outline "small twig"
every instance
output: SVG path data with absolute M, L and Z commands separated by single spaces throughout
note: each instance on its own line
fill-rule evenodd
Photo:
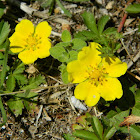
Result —
M 121 21 L 117 31 L 120 32 L 121 31 L 124 24 L 126 20 L 127 16 L 127 14 L 125 13 Z
M 124 36 L 135 32 L 139 29 L 137 28 L 133 30 L 128 32 L 123 33 L 123 37 Z
M 60 81 L 53 77 L 49 75 L 47 76 L 60 84 L 62 84 L 64 83 Z
M 125 22 L 127 17 L 127 13 L 122 12 L 124 13 L 124 15 L 121 21 L 117 31 L 120 32 L 121 31 L 123 26 Z M 130 0 L 125 4 L 127 5 L 133 2 L 135 0 Z
M 37 130 L 38 121 L 41 115 L 43 109 L 43 105 L 40 105 L 40 109 L 38 113 L 38 117 L 37 115 L 36 120 L 35 127 L 32 133 L 32 137 L 34 137 L 34 135 Z
M 140 77 L 127 70 L 127 74 L 128 73 L 138 80 L 140 81 Z
M 40 118 L 42 112 L 43 106 L 44 105 L 40 105 L 40 109 L 38 115 L 36 119 L 36 124 L 35 122 L 36 129 L 37 127 L 39 118 Z
M 57 36 L 61 37 L 61 34 L 53 31 L 51 31 L 51 34 L 55 35 L 53 36 Z
M 140 57 L 140 49 L 139 51 L 133 59 L 133 61 L 130 61 L 127 66 L 128 66 L 128 70 L 133 64 L 133 63 L 137 61 Z
M 75 85 L 72 83 L 68 84 L 66 84 L 53 86 L 42 87 L 34 89 L 31 89 L 32 92 L 37 92 L 39 90 L 43 90 L 51 88 L 63 87 L 64 86 Z M 26 91 L 24 90 L 20 91 L 19 91 L 8 93 L 0 94 L 0 96 L 8 95 L 12 95 L 20 93 L 24 93 Z
M 120 39 L 121 42 L 125 50 L 132 62 L 133 62 L 133 59 L 127 50 L 127 49 L 124 44 L 123 39 Z

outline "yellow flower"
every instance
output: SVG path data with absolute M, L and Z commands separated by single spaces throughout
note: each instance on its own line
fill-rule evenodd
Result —
M 10 42 L 10 50 L 14 53 L 19 53 L 18 55 L 19 59 L 21 59 L 22 60 L 24 64 L 30 64 L 37 60 L 39 58 L 44 58 L 50 55 L 49 49 L 51 48 L 51 43 L 49 38 L 48 38 L 51 33 L 52 28 L 49 25 L 46 21 L 39 23 L 35 28 L 31 21 L 24 19 L 16 26 L 14 34 L 9 38 Z
M 107 57 L 102 59 L 100 55 L 100 52 L 96 49 L 102 46 L 94 42 L 92 42 L 88 47 L 84 47 L 79 53 L 78 55 L 78 59 L 71 62 L 67 64 L 68 77 L 69 81 L 75 83 L 79 83 L 76 87 L 74 93 L 76 98 L 81 100 L 85 100 L 85 103 L 89 106 L 93 106 L 97 104 L 100 98 L 101 97 L 105 99 L 107 101 L 115 100 L 117 98 L 121 98 L 123 94 L 121 82 L 116 78 L 119 77 L 125 74 L 125 73 L 127 69 L 127 65 L 125 62 L 121 62 L 118 57 Z

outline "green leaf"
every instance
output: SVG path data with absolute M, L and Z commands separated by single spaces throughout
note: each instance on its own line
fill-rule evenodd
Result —
M 31 78 L 29 82 L 29 85 L 28 85 L 24 87 L 20 89 L 22 90 L 33 89 L 38 87 L 40 84 L 45 82 L 45 77 L 40 75 L 38 75 L 38 76 L 34 78 L 34 77 Z
M 21 98 L 14 98 L 16 99 L 12 98 L 7 101 L 7 105 L 8 105 L 10 109 L 15 115 L 17 117 L 22 114 L 22 110 L 24 107 L 22 100 L 19 99 Z
M 23 102 L 25 106 L 25 108 L 30 112 L 28 113 L 33 114 L 36 106 L 37 106 L 37 103 L 34 102 L 37 101 L 37 97 L 38 93 L 33 92 L 29 92 L 29 94 L 25 97 L 27 98 L 23 100 Z M 26 100 L 26 99 L 30 99 L 31 100 Z
M 0 0 L 0 18 L 3 16 L 5 8 L 5 4 L 4 6 L 3 4 Z
M 98 36 L 98 35 L 91 31 L 89 31 L 83 30 L 85 31 L 81 31 L 75 34 L 74 37 L 74 38 L 78 38 L 84 41 L 88 41 L 92 40 L 99 37 Z
M 67 10 L 66 10 L 59 0 L 56 0 L 56 1 L 58 5 L 64 12 L 68 17 L 72 17 L 71 13 Z
M 50 6 L 53 1 L 54 0 L 43 0 L 43 4 L 42 2 L 41 7 L 46 8 L 49 6 Z
M 105 130 L 104 135 L 104 140 L 108 140 L 115 134 L 116 130 L 116 128 L 114 127 L 109 127 Z
M 140 89 L 136 91 L 135 98 L 135 105 L 132 109 L 132 114 L 135 115 L 140 116 Z
M 71 40 L 71 35 L 69 31 L 68 30 L 64 30 L 62 33 L 62 34 L 61 38 L 63 42 L 70 42 Z
M 67 62 L 68 63 L 72 61 L 77 59 L 78 53 L 77 51 L 71 50 L 73 51 L 69 51 L 69 58 Z
M 88 28 L 89 29 L 93 32 L 98 35 L 97 24 L 96 26 L 96 21 L 92 13 L 88 12 L 84 12 L 82 15 L 83 19 L 85 24 Z
M 51 49 L 49 50 L 52 57 L 53 57 L 61 62 L 65 62 L 68 61 L 69 57 L 68 53 L 66 51 L 63 47 L 58 46 L 56 47 L 49 48 Z
M 134 138 L 134 139 L 139 140 L 140 138 L 140 127 L 135 125 L 131 125 L 129 129 L 131 134 Z
M 83 47 L 87 46 L 86 42 L 78 38 L 76 38 L 72 40 L 73 45 L 72 48 L 73 49 L 78 50 L 78 51 L 82 49 Z
M 59 42 L 61 43 L 57 43 L 54 47 L 67 47 L 71 45 L 71 42 Z
M 17 66 L 13 73 L 14 75 L 19 74 L 24 72 L 25 68 L 25 67 L 24 63 L 21 63 L 21 64 Z
M 61 70 L 61 74 L 62 80 L 64 84 L 68 84 L 69 83 L 68 78 L 68 74 L 66 65 L 62 63 L 61 67 L 60 65 L 59 68 L 60 72 Z
M 0 67 L 3 63 L 4 55 L 0 52 Z
M 138 32 L 140 32 L 140 23 L 138 26 Z
M 77 137 L 85 140 L 99 140 L 97 136 L 92 132 L 85 130 L 75 130 L 72 134 Z
M 117 33 L 117 29 L 114 27 L 110 27 L 108 28 L 102 33 L 107 35 L 116 34 Z
M 0 9 L 0 18 L 3 16 L 4 12 L 5 9 L 1 8 Z
M 15 87 L 16 82 L 15 84 L 15 78 L 12 73 L 8 76 L 8 80 L 6 82 L 7 88 L 9 91 L 13 91 Z
M 3 69 L 2 67 L 1 78 L 0 76 L 1 80 L 0 85 L 0 90 L 1 88 L 2 87 L 6 76 L 7 66 L 8 57 L 9 45 L 9 41 L 8 38 L 4 44 L 6 49 L 5 50 L 3 64 Z
M 14 76 L 18 83 L 18 85 L 24 85 L 28 83 L 28 81 L 24 75 L 22 74 L 18 74 L 14 75 Z
M 129 110 L 117 112 L 112 110 L 106 115 L 108 116 L 106 116 L 108 120 L 109 118 L 109 123 L 108 121 L 106 125 L 109 126 L 115 126 L 116 129 L 119 129 L 119 125 L 123 120 L 124 122 L 124 117 L 125 117 L 129 116 Z
M 1 99 L 1 95 L 0 98 L 0 108 L 3 120 L 3 122 L 4 123 L 0 124 L 0 127 L 4 125 L 7 121 L 6 111 L 5 110 Z
M 65 140 L 75 140 L 75 139 L 72 135 L 68 134 L 64 134 L 64 136 L 63 136 Z
M 98 24 L 98 30 L 99 34 L 103 34 L 102 33 L 107 22 L 109 21 L 110 17 L 106 15 L 104 16 L 103 16 L 99 19 Z
M 129 4 L 125 10 L 129 13 L 134 13 L 135 14 L 140 13 L 140 4 L 132 4 L 134 5 L 131 4 L 130 6 Z
M 135 115 L 140 116 L 140 105 L 138 106 L 134 106 L 132 109 L 132 114 Z
M 91 120 L 92 127 L 94 131 L 94 132 L 96 135 L 97 136 L 101 139 L 102 139 L 103 129 L 103 127 L 101 123 L 98 118 L 94 116 L 93 118 L 92 116 L 92 122 Z
M 8 23 L 8 22 L 1 21 L 0 24 L 0 44 L 1 46 L 6 39 L 7 38 L 10 31 L 10 27 Z

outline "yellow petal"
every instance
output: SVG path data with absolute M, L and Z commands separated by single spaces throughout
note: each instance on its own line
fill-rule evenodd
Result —
M 49 50 L 51 47 L 51 43 L 48 38 L 41 40 L 42 43 L 37 46 L 39 48 L 36 50 L 38 54 L 39 59 L 40 58 L 44 58 L 49 56 L 50 54 Z
M 101 47 L 98 43 L 93 42 L 87 47 L 83 47 L 82 51 L 79 52 L 78 57 L 79 62 L 80 61 L 85 65 L 90 65 L 94 66 L 98 65 L 101 61 L 101 57 L 99 56 L 100 52 L 96 49 L 99 49 L 99 45 Z
M 10 42 L 10 49 L 13 53 L 17 53 L 22 51 L 25 47 L 26 43 L 20 36 L 20 34 L 16 33 L 15 33 L 9 38 Z
M 110 58 L 112 57 L 104 58 L 103 59 L 102 63 L 103 61 L 103 67 L 106 68 L 106 71 L 110 77 L 120 77 L 120 76 L 125 74 L 127 70 L 127 64 L 124 62 L 123 62 L 118 58 L 114 56 L 115 57 Z
M 102 84 L 98 85 L 98 89 L 100 90 L 100 94 L 102 98 L 103 98 L 107 101 L 115 100 L 116 98 L 120 99 L 122 97 L 123 93 L 122 86 L 120 82 L 117 78 L 107 78 L 106 80 L 108 81 L 104 81 Z
M 82 64 L 79 60 L 75 60 L 73 61 L 67 64 L 69 65 L 67 65 L 68 77 L 69 81 L 74 83 L 78 83 L 82 82 L 87 79 L 88 75 L 87 71 L 86 73 L 87 67 L 84 66 L 86 65 L 82 65 Z
M 76 98 L 81 100 L 85 100 L 85 103 L 89 106 L 93 106 L 98 103 L 98 102 L 100 98 L 100 96 L 97 91 L 98 91 L 97 87 L 90 83 L 89 80 L 87 80 L 77 85 L 75 89 L 74 94 Z
M 30 35 L 34 33 L 34 25 L 33 24 L 30 20 L 24 19 L 18 24 L 17 25 L 15 29 L 15 32 L 21 35 L 19 36 L 22 37 L 24 39 L 25 37 L 25 39 Z
M 52 28 L 51 27 L 48 23 L 49 22 L 44 21 L 40 23 L 36 26 L 35 31 L 35 35 L 37 35 L 42 38 L 43 37 L 49 37 L 51 33 Z
M 38 57 L 37 58 L 37 53 L 35 51 L 29 50 L 25 50 L 21 52 L 20 52 L 18 56 L 19 58 L 20 59 L 21 59 L 24 64 L 30 64 L 35 62 L 33 61 L 36 61 Z
M 90 93 L 89 93 L 85 101 L 86 105 L 90 107 L 96 105 L 100 99 L 100 96 L 98 92 L 94 90 Z

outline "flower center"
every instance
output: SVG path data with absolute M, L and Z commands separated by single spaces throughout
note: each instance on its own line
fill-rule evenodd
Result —
M 41 44 L 41 39 L 40 41 L 41 38 L 37 36 L 39 35 L 36 35 L 30 34 L 25 41 L 26 43 L 25 48 L 29 50 L 33 50 L 33 51 L 39 48 L 39 46 L 37 45 Z
M 107 73 L 105 68 L 97 66 L 98 67 L 89 66 L 89 71 L 88 72 L 89 78 L 88 79 L 90 80 L 91 84 L 95 84 L 93 85 L 98 86 L 100 83 L 102 85 L 105 80 L 106 82 L 106 78 L 108 74 L 109 73 Z

